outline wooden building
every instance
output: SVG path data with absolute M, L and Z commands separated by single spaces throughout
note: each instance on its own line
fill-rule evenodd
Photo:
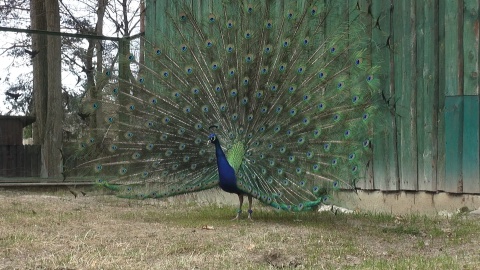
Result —
M 350 20 L 360 11 L 363 15 L 367 33 L 371 40 L 368 50 L 372 52 L 372 64 L 381 66 L 380 77 L 383 96 L 390 109 L 381 118 L 386 120 L 377 126 L 373 145 L 374 157 L 368 170 L 358 183 L 361 190 L 442 192 L 464 194 L 480 194 L 480 152 L 479 135 L 480 131 L 479 68 L 479 25 L 480 3 L 476 0 L 426 0 L 422 1 L 406 0 L 346 0 L 338 2 L 348 5 L 351 12 L 332 14 L 326 24 L 331 26 Z M 165 37 L 158 32 L 164 30 L 165 13 L 177 14 L 181 5 L 176 1 L 164 1 L 146 0 L 146 39 L 159 43 Z M 186 1 L 199 16 L 215 13 L 222 14 L 222 5 L 211 1 Z M 284 1 L 285 4 L 305 5 L 305 1 Z M 277 13 L 278 18 L 285 15 L 279 13 L 285 9 L 279 8 L 271 11 Z M 265 5 L 266 1 L 259 1 L 258 5 Z
M 35 117 L 21 116 L 0 116 L 0 177 L 38 177 L 40 174 L 40 145 L 23 145 L 23 128 L 31 124 L 35 121 Z

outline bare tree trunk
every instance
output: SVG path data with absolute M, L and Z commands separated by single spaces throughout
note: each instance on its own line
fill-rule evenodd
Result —
M 96 40 L 92 39 L 87 39 L 88 45 L 88 47 L 86 51 L 85 58 L 83 59 L 85 67 L 86 79 L 87 77 L 86 84 L 86 89 L 88 94 L 88 98 L 91 100 L 96 100 L 97 96 L 95 84 L 95 71 L 93 65 L 94 52 Z M 93 117 L 89 119 L 89 127 L 93 129 L 97 127 L 96 126 L 95 120 Z
M 140 0 L 140 33 L 144 33 L 145 31 L 145 2 L 144 0 Z M 145 44 L 143 38 L 140 38 L 140 48 L 139 59 L 139 63 L 143 65 L 145 64 L 145 59 L 144 55 L 145 49 Z
M 48 69 L 47 60 L 47 36 L 39 34 L 32 34 L 32 51 L 38 51 L 39 53 L 32 59 L 33 65 L 33 94 L 34 106 L 33 111 L 36 117 L 36 121 L 33 126 L 33 135 L 34 144 L 42 144 L 44 140 L 44 131 L 47 112 L 47 91 L 48 87 L 47 74 Z M 44 0 L 31 0 L 30 7 L 31 29 L 36 30 L 46 30 L 47 28 L 46 22 Z
M 121 4 L 122 6 L 123 21 L 124 35 L 122 36 L 126 37 L 130 36 L 130 25 L 129 27 L 130 21 L 128 17 L 128 0 L 122 0 Z
M 108 4 L 108 0 L 98 0 L 97 20 L 96 27 L 96 33 L 99 37 L 103 35 L 103 24 L 105 13 L 106 7 Z M 97 71 L 100 72 L 102 71 L 103 67 L 102 68 L 103 62 L 102 45 L 101 41 L 96 42 L 97 60 Z
M 60 177 L 63 168 L 61 151 L 63 143 L 63 121 L 64 115 L 62 103 L 61 72 L 61 40 L 60 36 L 50 35 L 47 38 L 48 49 L 47 53 L 48 75 L 47 108 L 47 117 L 45 123 L 45 137 L 42 146 L 42 158 L 44 162 L 44 168 L 42 165 L 42 177 Z M 58 0 L 45 0 L 45 12 L 48 31 L 60 32 L 60 26 L 59 5 Z
M 106 8 L 108 4 L 108 0 L 98 0 L 97 20 L 96 27 L 96 35 L 101 36 L 103 35 L 103 27 Z M 96 43 L 96 51 L 97 55 L 96 72 L 99 73 L 103 73 L 103 50 L 102 41 L 99 39 Z M 103 84 L 99 84 L 97 83 L 94 89 L 91 90 L 96 92 L 92 93 L 91 97 L 96 99 L 100 99 L 102 88 L 104 87 Z M 103 115 L 100 109 L 95 115 L 95 119 L 91 120 L 95 122 L 95 128 L 100 126 L 102 123 Z

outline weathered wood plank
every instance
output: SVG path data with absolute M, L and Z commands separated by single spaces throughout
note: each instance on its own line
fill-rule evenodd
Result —
M 404 68 L 403 66 L 402 57 L 401 47 L 402 49 L 401 39 L 402 41 L 403 24 L 399 23 L 404 18 L 396 20 L 393 24 L 393 36 L 392 40 L 394 60 L 393 58 L 394 75 L 394 89 L 395 95 L 394 97 L 395 109 L 397 128 L 395 131 L 397 134 L 396 146 L 398 150 L 397 155 L 398 164 L 399 190 L 402 186 L 401 182 L 403 177 L 402 173 L 402 166 L 404 166 L 401 157 L 401 152 L 406 150 L 402 146 L 400 142 L 400 135 L 401 137 L 400 129 L 402 114 L 399 100 L 403 93 L 402 86 L 403 77 L 402 74 Z M 393 7 L 392 17 L 397 18 L 402 18 L 402 7 L 400 2 L 394 2 Z
M 7 176 L 8 161 L 7 150 L 8 152 L 7 146 L 3 145 L 0 145 L 0 176 Z
M 463 137 L 463 125 L 464 107 L 463 96 L 447 96 L 445 100 L 445 138 L 446 142 L 445 159 L 446 163 L 445 168 L 445 180 L 443 188 L 444 191 L 449 192 L 459 193 L 463 191 L 462 164 L 462 155 L 463 145 L 462 141 Z
M 464 0 L 463 43 L 463 58 L 464 64 L 463 69 L 464 95 L 479 95 L 479 83 L 478 79 L 479 75 L 479 27 L 479 10 L 480 12 L 479 5 L 480 5 L 478 0 Z
M 10 176 L 15 177 L 17 173 L 18 167 L 18 151 L 20 150 L 17 145 L 12 145 L 10 146 L 11 156 L 10 155 L 11 163 L 11 171 Z
M 25 168 L 25 175 L 22 176 L 25 177 L 31 177 L 36 175 L 33 175 L 32 166 L 32 161 L 34 161 L 34 157 L 32 156 L 31 149 L 35 146 L 29 145 L 25 145 L 27 146 L 24 146 L 25 155 L 26 155 L 24 164 Z
M 158 26 L 155 24 L 156 20 L 156 6 L 157 1 L 155 0 L 148 0 L 146 1 L 145 2 L 145 26 L 146 24 L 145 31 L 145 38 L 152 43 L 154 34 L 156 31 Z M 145 59 L 147 64 L 148 62 L 148 57 Z
M 385 45 L 388 38 L 390 28 L 389 26 L 390 22 L 386 15 L 387 13 L 389 16 L 388 7 L 386 11 L 383 3 L 387 2 L 373 1 L 371 8 L 372 24 L 373 24 L 372 35 L 372 65 L 380 65 L 385 66 L 389 55 L 385 53 L 385 49 L 388 53 L 388 47 Z M 376 125 L 374 126 L 373 151 L 373 168 L 374 188 L 377 189 L 384 190 L 388 189 L 388 182 L 387 153 L 388 141 L 386 135 L 386 127 Z M 389 73 L 384 71 L 388 70 L 388 65 L 387 68 L 383 67 L 382 72 L 376 76 L 380 81 L 380 87 L 382 92 L 388 91 L 388 83 Z
M 169 1 L 153 1 L 154 7 L 154 16 L 148 21 L 152 23 L 151 24 L 154 31 L 145 33 L 148 34 L 147 39 L 151 41 L 162 49 L 162 45 L 167 44 L 167 40 L 169 40 L 170 36 L 170 31 L 168 31 L 169 26 L 166 22 L 168 21 L 168 17 L 171 16 L 170 11 L 170 7 L 173 4 Z
M 423 106 L 425 103 L 427 92 L 425 90 L 429 88 L 425 84 L 426 79 L 423 75 L 426 60 L 424 55 L 428 55 L 428 49 L 424 51 L 425 37 L 425 28 L 430 26 L 425 26 L 425 7 L 426 1 L 416 1 L 416 11 L 417 19 L 415 20 L 416 40 L 416 78 L 417 76 L 416 85 L 416 97 L 418 104 L 417 110 L 416 127 L 418 131 L 416 135 L 417 145 L 417 150 L 418 166 L 417 170 L 418 182 L 418 188 L 420 188 L 420 182 L 424 182 L 425 165 L 423 157 L 427 147 L 425 140 L 426 135 L 423 129 L 426 125 L 425 120 L 423 116 L 429 113 L 429 110 Z
M 145 50 L 153 50 L 152 46 L 155 46 L 163 52 L 165 51 L 163 47 L 161 42 L 166 39 L 165 28 L 165 21 L 167 15 L 164 8 L 167 1 L 148 0 L 150 1 L 146 1 L 146 21 L 145 38 L 148 42 L 145 43 Z M 159 65 L 154 62 L 151 58 L 146 55 L 145 60 L 146 66 L 154 68 L 159 68 Z M 154 83 L 153 76 L 147 72 L 146 77 L 147 86 L 154 88 Z
M 144 39 L 139 46 L 141 56 L 139 56 L 139 59 L 142 63 L 142 58 L 144 64 L 149 67 L 152 67 L 151 61 L 151 57 L 148 56 L 147 52 L 151 50 L 150 46 L 150 42 L 154 42 L 151 38 L 154 34 L 156 27 L 154 23 L 156 17 L 155 10 L 155 6 L 156 0 L 146 0 L 143 5 L 144 7 L 144 12 L 145 12 L 143 17 L 145 21 L 144 22 Z M 144 73 L 141 67 L 139 71 L 144 76 L 147 82 L 146 86 L 150 88 L 151 86 L 150 82 L 151 80 L 149 75 Z
M 437 13 L 438 9 L 438 1 L 434 0 L 427 0 L 417 2 L 417 73 L 417 126 L 418 156 L 418 190 L 436 191 L 437 185 L 437 155 L 438 141 L 437 137 L 438 111 L 438 21 Z
M 393 24 L 393 19 L 390 1 L 372 1 L 373 28 L 372 33 L 372 41 L 376 46 L 373 50 L 372 59 L 373 65 L 381 65 L 381 70 L 378 75 L 380 82 L 380 87 L 385 108 L 381 109 L 382 117 L 386 120 L 375 127 L 374 150 L 374 183 L 376 189 L 391 191 L 399 189 L 398 165 L 398 154 L 396 142 L 397 129 L 393 106 L 395 99 L 394 76 Z
M 348 3 L 348 8 L 349 12 L 348 16 L 350 22 L 356 24 L 361 23 L 364 28 L 364 34 L 371 37 L 373 29 L 374 22 L 372 14 L 372 0 L 350 0 Z M 372 190 L 376 189 L 374 179 L 373 155 L 371 159 L 367 164 L 356 183 L 356 188 L 361 188 L 365 190 Z M 365 49 L 367 53 L 372 54 L 372 51 L 376 49 L 373 42 L 369 42 L 371 43 L 366 44 Z M 368 58 L 368 64 L 372 66 L 372 59 Z M 375 145 L 372 145 L 374 150 Z M 353 39 L 352 42 L 356 42 Z
M 464 110 L 463 137 L 459 139 L 463 139 L 462 160 L 463 188 L 463 193 L 480 193 L 480 139 L 480 108 L 479 110 L 480 99 L 478 95 L 476 96 L 463 96 L 464 100 Z
M 445 88 L 446 83 L 445 76 L 446 72 L 445 67 L 445 14 L 446 4 L 444 0 L 439 0 L 438 3 L 439 6 L 438 11 L 438 75 L 438 123 L 436 132 L 437 134 L 438 145 L 437 156 L 437 190 L 444 190 L 445 182 L 445 174 L 446 170 L 445 165 L 445 114 L 444 116 L 445 108 Z
M 94 185 L 93 181 L 77 182 L 73 181 L 67 182 L 62 182 L 62 179 L 42 178 L 38 178 L 34 177 L 30 178 L 6 178 L 0 177 L 0 187 L 20 187 L 43 186 L 87 186 Z
M 328 12 L 328 16 L 325 23 L 325 36 L 338 34 L 338 31 L 344 27 L 346 22 L 351 22 L 360 12 L 356 8 L 357 1 L 328 1 L 327 7 L 329 8 Z M 359 174 L 359 178 L 356 182 L 356 188 L 363 189 L 373 189 L 373 181 L 371 177 L 369 177 L 369 167 L 366 168 L 362 168 Z M 363 7 L 365 1 L 359 1 L 360 6 L 364 11 L 367 9 Z M 344 12 L 347 6 L 350 12 Z
M 25 146 L 24 149 L 26 155 L 25 162 L 25 167 L 26 175 L 25 173 L 24 177 L 29 177 L 38 176 L 34 174 L 35 167 L 34 162 L 36 162 L 35 158 L 37 157 L 34 152 L 35 150 L 36 145 L 27 145 L 29 146 Z
M 14 177 L 15 176 L 16 156 L 16 149 L 15 145 L 7 145 L 6 151 L 7 153 L 7 161 L 6 176 L 10 177 Z
M 0 145 L 0 176 L 7 177 L 23 177 L 32 175 L 33 176 L 39 176 L 40 172 L 40 145 Z
M 444 11 L 444 26 L 445 30 L 444 32 L 445 44 L 444 42 L 445 50 L 445 63 L 444 61 L 445 74 L 444 78 L 445 82 L 445 94 L 448 96 L 463 95 L 463 86 L 460 81 L 460 77 L 462 77 L 460 66 L 460 60 L 463 56 L 461 52 L 459 37 L 464 37 L 459 34 L 460 30 L 459 19 L 461 12 L 462 1 L 447 1 Z
M 32 165 L 31 169 L 32 175 L 30 175 L 34 177 L 38 177 L 40 176 L 41 166 L 41 146 L 39 145 L 33 145 L 29 147 L 32 160 Z
M 399 135 L 397 144 L 399 151 L 399 155 L 400 189 L 407 190 L 417 190 L 417 158 L 416 127 L 416 80 L 415 67 L 416 57 L 415 8 L 414 1 L 407 0 L 395 2 L 394 13 L 394 18 L 402 18 L 394 27 L 395 55 L 394 59 L 395 63 L 395 91 L 398 101 L 396 105 L 398 129 Z
M 26 157 L 25 152 L 25 147 L 22 145 L 16 145 L 15 148 L 16 148 L 15 165 L 15 177 L 24 177 L 26 173 L 25 162 Z

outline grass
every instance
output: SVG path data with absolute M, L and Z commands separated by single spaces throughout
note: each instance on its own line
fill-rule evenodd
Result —
M 254 213 L 254 223 L 244 219 L 237 221 L 230 220 L 235 214 L 235 207 L 205 204 L 153 201 L 130 201 L 108 196 L 88 196 L 75 198 L 68 193 L 55 193 L 51 194 L 0 192 L 0 269 L 241 269 L 475 269 L 480 263 L 480 253 L 478 249 L 480 242 L 480 219 L 462 213 L 451 218 L 419 216 L 397 216 L 362 213 L 352 214 L 312 213 L 293 213 L 279 212 L 257 206 Z

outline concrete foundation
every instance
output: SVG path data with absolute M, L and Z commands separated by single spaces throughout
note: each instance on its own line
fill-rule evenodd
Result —
M 352 192 L 340 192 L 337 194 L 339 206 L 359 212 L 386 213 L 396 215 L 414 214 L 439 215 L 449 215 L 457 212 L 461 209 L 475 210 L 480 208 L 480 195 L 474 195 L 464 194 L 458 195 L 447 193 L 417 192 L 404 192 L 358 191 L 356 194 Z M 226 193 L 218 189 L 213 189 L 205 191 L 174 197 L 168 200 L 180 200 L 188 202 L 207 203 L 238 206 L 238 196 Z
M 407 192 L 403 191 L 399 192 L 363 191 L 359 191 L 358 196 L 351 194 L 341 194 L 340 201 L 344 202 L 344 207 L 354 210 L 381 213 L 386 213 L 398 215 L 411 214 L 421 214 L 434 215 L 441 214 L 443 215 L 457 212 L 461 209 L 466 210 L 475 210 L 480 208 L 480 195 L 461 194 L 459 195 L 448 193 L 416 192 Z

